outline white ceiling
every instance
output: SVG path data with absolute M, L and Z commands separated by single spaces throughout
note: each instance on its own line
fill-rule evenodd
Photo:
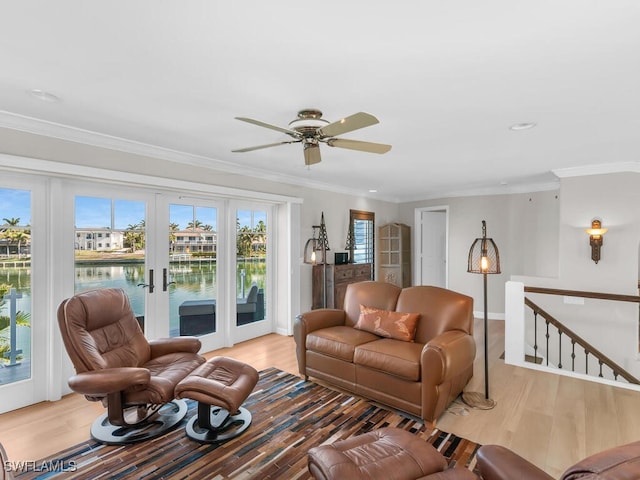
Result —
M 584 172 L 636 168 L 640 150 L 640 2 L 636 0 L 466 0 L 362 1 L 166 0 L 3 0 L 0 11 L 0 125 L 234 171 L 396 201 L 403 201 L 469 193 L 552 188 L 561 172 Z M 381 123 L 342 137 L 391 144 L 391 152 L 381 155 L 321 146 L 323 162 L 305 168 L 301 143 L 244 153 L 231 153 L 232 149 L 288 140 L 285 134 L 235 120 L 234 116 L 246 116 L 284 127 L 306 107 L 319 108 L 330 122 L 362 110 L 375 115 Z M 28 95 L 30 89 L 42 89 L 59 97 L 59 102 L 45 102 Z M 510 125 L 535 121 L 534 129 L 512 132 Z

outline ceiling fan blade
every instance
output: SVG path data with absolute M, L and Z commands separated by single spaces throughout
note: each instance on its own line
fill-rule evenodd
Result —
M 318 144 L 304 143 L 304 153 L 305 165 L 309 166 L 315 164 L 320 163 L 321 161 L 320 148 Z
M 275 143 L 256 146 L 239 149 L 231 150 L 235 153 L 240 152 L 247 152 L 256 150 L 261 149 L 277 146 L 285 144 L 297 143 L 301 141 L 302 140 L 294 140 L 290 141 L 284 141 Z
M 245 117 L 235 117 L 235 119 L 249 123 L 266 128 L 278 131 L 292 136 L 296 138 L 301 138 L 301 134 L 297 131 L 285 128 L 270 124 L 257 120 Z
M 391 145 L 378 143 L 368 142 L 353 140 L 332 138 L 326 142 L 329 146 L 349 149 L 373 153 L 383 154 L 389 151 L 392 147 Z
M 363 112 L 359 112 L 350 116 L 349 116 L 325 126 L 319 129 L 318 132 L 321 136 L 328 137 L 332 137 L 379 123 L 378 119 L 373 115 Z

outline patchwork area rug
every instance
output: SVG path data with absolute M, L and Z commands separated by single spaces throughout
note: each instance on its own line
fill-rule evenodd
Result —
M 361 398 L 339 392 L 276 369 L 267 369 L 260 372 L 260 381 L 244 406 L 252 412 L 253 420 L 251 427 L 240 437 L 220 445 L 200 444 L 185 436 L 184 427 L 189 417 L 197 412 L 196 402 L 189 401 L 189 414 L 178 428 L 154 440 L 127 446 L 108 446 L 89 440 L 29 465 L 16 475 L 18 479 L 213 479 L 312 479 L 307 469 L 307 451 L 314 446 L 332 442 L 375 429 L 390 426 L 405 429 L 434 445 L 448 460 L 451 468 L 475 469 L 475 455 L 479 445 L 451 434 L 425 426 L 421 420 L 381 407 Z

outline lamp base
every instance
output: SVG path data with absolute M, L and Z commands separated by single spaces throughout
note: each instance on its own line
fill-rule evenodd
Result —
M 492 399 L 487 399 L 484 394 L 477 392 L 463 392 L 462 397 L 463 401 L 470 407 L 483 410 L 487 410 L 495 408 L 496 402 Z

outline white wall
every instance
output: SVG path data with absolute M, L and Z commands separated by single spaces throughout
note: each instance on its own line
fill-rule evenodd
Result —
M 400 205 L 401 221 L 413 226 L 415 208 L 431 206 L 449 206 L 449 257 L 448 268 L 449 288 L 474 297 L 474 310 L 480 313 L 483 309 L 483 283 L 480 275 L 467 273 L 467 262 L 469 250 L 474 240 L 482 235 L 482 219 L 487 221 L 487 236 L 493 239 L 499 249 L 502 274 L 488 275 L 488 309 L 491 318 L 504 318 L 504 284 L 513 275 L 556 276 L 558 271 L 559 225 L 559 201 L 558 190 L 532 193 L 449 198 L 407 203 Z
M 561 179 L 559 274 L 555 280 L 526 277 L 513 277 L 527 285 L 544 286 L 552 288 L 630 295 L 638 295 L 638 247 L 640 240 L 640 173 L 621 173 L 567 178 Z M 566 304 L 563 297 L 552 297 L 545 295 L 530 295 L 532 300 L 548 311 L 635 376 L 640 378 L 640 364 L 638 360 L 638 305 L 633 303 L 585 299 L 583 304 Z M 610 229 L 605 236 L 600 262 L 596 264 L 591 259 L 589 239 L 584 230 L 589 227 L 594 216 L 601 218 L 603 227 Z

